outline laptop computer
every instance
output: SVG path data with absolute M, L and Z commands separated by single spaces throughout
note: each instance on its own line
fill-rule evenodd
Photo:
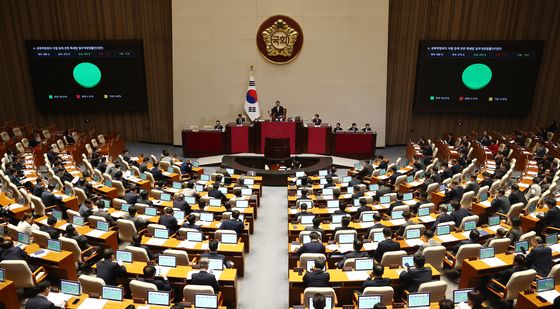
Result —
M 341 244 L 353 244 L 355 238 L 355 234 L 339 234 L 338 237 L 338 243 Z
M 200 180 L 203 181 L 210 181 L 211 178 L 210 175 L 206 174 L 202 174 L 200 177 Z
M 467 302 L 468 298 L 468 293 L 474 289 L 459 289 L 453 291 L 453 300 L 454 304 L 465 303 Z
M 241 190 L 241 194 L 244 196 L 251 196 L 252 194 L 252 189 L 248 188 L 242 188 Z
M 147 175 L 143 173 L 142 174 L 141 172 L 140 177 L 142 180 L 147 180 Z
M 228 189 L 225 187 L 219 187 L 218 190 L 225 195 L 226 194 L 228 193 Z
M 194 297 L 194 306 L 195 308 L 206 309 L 217 309 L 218 307 L 218 295 L 200 294 L 195 294 Z
M 331 223 L 336 224 L 340 224 L 343 217 L 347 215 L 343 214 L 338 214 L 334 215 L 333 213 Z
M 154 235 L 152 235 L 156 238 L 164 239 L 168 239 L 169 237 L 169 231 L 166 229 L 156 229 L 158 228 L 154 229 Z
M 380 199 L 380 203 L 383 204 L 390 204 L 391 200 L 390 196 L 381 196 Z
M 236 200 L 235 203 L 235 208 L 248 208 L 249 204 L 249 201 L 247 200 Z
M 380 169 L 379 172 L 379 176 L 383 176 L 386 175 L 387 171 L 384 169 Z
M 96 229 L 102 231 L 107 232 L 109 229 L 109 224 L 108 222 L 98 221 L 96 223 Z
M 404 193 L 403 196 L 402 201 L 408 201 L 413 199 L 413 194 L 409 192 L 410 193 Z
M 299 171 L 295 173 L 295 176 L 298 178 L 305 176 L 305 172 Z
M 477 222 L 475 221 L 466 221 L 464 225 L 464 231 L 470 231 L 476 229 L 477 225 Z
M 480 202 L 483 202 L 487 200 L 488 198 L 488 194 L 486 193 L 484 193 L 480 195 Z
M 203 234 L 200 232 L 188 231 L 186 234 L 186 239 L 187 241 L 196 242 L 201 242 L 203 237 Z
M 411 255 L 407 256 L 403 256 L 401 259 L 401 265 L 403 268 L 412 267 L 414 266 L 413 256 Z
M 214 198 L 210 198 L 209 201 L 209 206 L 218 207 L 222 206 L 221 205 L 221 200 L 219 199 Z
M 354 199 L 353 202 L 353 206 L 360 206 L 360 198 L 356 198 L 358 199 Z
M 359 259 L 355 259 L 355 269 L 356 271 L 367 270 L 373 270 L 374 264 L 374 260 L 370 258 L 357 258 Z
M 103 286 L 102 289 L 102 299 L 110 300 L 115 301 L 122 301 L 123 297 L 123 288 L 115 286 Z
M 328 200 L 327 203 L 327 208 L 334 208 L 338 209 L 340 204 L 340 201 L 338 200 Z
M 80 296 L 81 294 L 81 286 L 79 282 L 75 281 L 66 280 L 62 279 L 60 285 L 60 292 L 64 294 L 76 296 Z
M 158 265 L 160 266 L 169 267 L 173 267 L 173 268 L 177 266 L 176 259 L 176 257 L 171 255 L 159 255 L 158 258 Z
M 200 163 L 197 161 L 193 161 L 192 164 L 193 167 L 199 167 Z
M 347 194 L 353 194 L 354 192 L 354 187 L 348 186 L 347 189 Z
M 495 248 L 493 247 L 488 247 L 484 248 L 481 248 L 480 251 L 480 259 L 493 258 L 495 255 Z
M 0 269 L 0 282 L 4 282 L 5 280 L 5 269 L 1 268 Z
M 198 192 L 203 192 L 204 190 L 204 186 L 202 185 L 197 185 L 199 184 L 195 185 L 195 190 Z
M 52 216 L 58 220 L 62 220 L 63 215 L 61 211 L 57 210 L 52 210 Z
M 243 182 L 244 185 L 254 185 L 254 179 L 252 178 L 245 178 Z
M 84 226 L 85 222 L 85 218 L 77 216 L 74 216 L 72 220 L 72 224 L 75 225 L 80 226 Z
M 302 236 L 301 243 L 304 244 L 310 243 L 311 242 L 311 238 L 310 238 L 309 234 L 305 234 L 303 235 Z
M 225 244 L 237 244 L 237 234 L 230 234 L 224 233 L 222 234 L 221 235 L 221 242 Z
M 161 201 L 171 201 L 171 194 L 167 193 L 161 193 L 160 198 Z
M 17 237 L 18 242 L 23 244 L 28 245 L 30 244 L 30 235 L 26 233 L 20 232 L 18 232 Z
M 226 168 L 226 172 L 227 171 L 229 175 L 233 175 L 235 174 L 235 170 L 231 168 Z
M 361 164 L 359 163 L 355 163 L 354 165 L 354 169 L 357 170 L 361 169 Z
M 429 207 L 425 207 L 423 208 L 419 208 L 418 211 L 418 217 L 422 217 L 429 216 L 430 214 L 430 209 Z
M 325 305 L 324 309 L 333 309 L 333 301 L 331 296 L 325 296 Z M 309 300 L 309 308 L 314 308 L 313 301 L 313 297 L 309 297 L 308 302 Z
M 545 237 L 546 245 L 553 245 L 558 243 L 558 233 L 551 233 L 553 234 L 549 234 Z
M 108 187 L 112 187 L 112 181 L 110 180 L 105 180 L 104 182 L 104 186 Z
M 196 198 L 193 196 L 187 196 L 186 195 L 185 200 L 189 205 L 195 204 L 196 202 Z
M 359 295 L 358 298 L 358 309 L 369 309 L 374 308 L 375 305 L 382 302 L 382 296 L 380 295 Z
M 323 185 L 327 184 L 327 180 L 324 178 L 320 178 L 319 182 L 322 186 Z
M 407 176 L 406 181 L 408 183 L 410 183 L 414 181 L 414 177 L 412 176 Z
M 546 278 L 538 279 L 536 280 L 537 286 L 537 292 L 543 292 L 555 289 L 555 278 L 553 277 L 548 277 Z
M 491 226 L 495 226 L 500 224 L 500 217 L 498 216 L 492 216 L 488 217 L 488 225 Z
M 394 219 L 403 219 L 403 211 L 399 210 L 400 211 L 392 211 L 391 214 L 391 218 Z
M 311 215 L 304 215 L 300 216 L 300 223 L 306 225 L 312 224 L 312 221 L 315 216 Z
M 529 247 L 529 242 L 526 240 L 522 241 L 518 241 L 514 243 L 515 253 L 525 253 L 528 251 Z
M 425 307 L 429 307 L 430 305 L 430 293 L 412 293 L 408 294 L 408 307 L 410 308 Z
M 223 270 L 223 260 L 219 259 L 208 258 L 209 263 L 208 268 L 210 270 L 215 270 L 219 271 Z
M 144 215 L 151 216 L 156 216 L 157 214 L 157 209 L 153 207 L 146 207 L 144 210 Z
M 210 222 L 214 221 L 214 217 L 213 213 L 207 212 L 201 212 L 199 217 L 200 221 L 206 222 Z
M 322 195 L 325 196 L 329 196 L 333 195 L 333 189 L 331 188 L 326 188 L 322 190 Z
M 174 189 L 180 189 L 182 188 L 182 184 L 179 182 L 173 182 L 172 187 Z
M 147 305 L 165 306 L 169 306 L 170 304 L 170 292 L 166 291 L 148 291 L 147 294 Z
M 175 210 L 174 208 L 174 212 L 173 215 L 178 221 L 186 219 L 185 218 L 185 212 L 181 210 Z
M 61 242 L 58 240 L 52 239 L 48 239 L 47 245 L 47 249 L 53 251 L 60 252 L 61 250 Z
M 119 260 L 124 263 L 132 263 L 133 259 L 133 253 L 129 251 L 121 250 L 117 250 L 116 253 L 116 259 Z
M 174 171 L 173 167 L 168 167 L 167 170 L 168 173 L 174 173 Z
M 439 236 L 447 235 L 450 234 L 451 230 L 451 226 L 446 224 L 444 225 L 438 225 L 436 229 L 436 234 Z
M 413 228 L 415 229 L 410 229 L 406 230 L 405 240 L 406 239 L 419 239 L 421 236 L 421 229 L 417 228 Z
M 352 179 L 352 177 L 350 176 L 344 176 L 341 178 L 341 182 L 343 183 L 347 183 L 351 181 Z
M 374 218 L 374 213 L 372 212 L 363 212 L 361 215 L 361 222 L 373 222 Z
M 373 242 L 380 242 L 384 240 L 385 238 L 383 232 L 374 232 L 373 235 Z
M 371 191 L 375 191 L 379 190 L 379 185 L 377 184 L 370 184 L 369 186 L 369 190 Z
M 128 212 L 129 209 L 131 205 L 127 203 L 123 203 L 122 205 L 121 203 L 121 211 Z

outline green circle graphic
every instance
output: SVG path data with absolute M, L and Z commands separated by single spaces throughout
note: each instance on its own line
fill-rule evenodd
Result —
M 479 90 L 487 86 L 490 82 L 492 78 L 492 70 L 486 64 L 477 63 L 468 66 L 462 73 L 462 81 L 466 87 L 472 90 Z
M 88 62 L 82 62 L 75 66 L 73 70 L 73 76 L 76 82 L 81 86 L 85 88 L 92 88 L 96 86 L 100 82 L 101 78 L 101 72 L 99 68 L 95 64 Z

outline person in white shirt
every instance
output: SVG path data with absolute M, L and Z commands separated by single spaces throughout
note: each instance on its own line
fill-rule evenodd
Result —
M 33 217 L 31 213 L 25 213 L 22 218 L 22 220 L 18 223 L 17 228 L 18 231 L 32 235 L 32 230 L 39 230 L 39 226 L 33 223 Z
M 534 177 L 532 181 L 532 185 L 526 190 L 525 197 L 528 200 L 534 197 L 542 195 L 541 194 L 541 188 L 539 184 L 539 179 L 538 177 Z

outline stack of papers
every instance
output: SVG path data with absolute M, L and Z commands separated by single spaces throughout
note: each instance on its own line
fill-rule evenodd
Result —
M 349 281 L 364 281 L 368 278 L 369 274 L 368 271 L 351 271 L 349 272 L 345 272 L 345 273 L 347 276 Z
M 81 304 L 78 308 L 79 309 L 85 309 L 98 308 L 102 308 L 107 304 L 108 300 L 91 298 L 86 298 Z
M 336 251 L 338 248 L 339 247 L 335 244 L 330 244 L 332 245 L 327 245 L 326 248 L 332 251 Z
M 121 211 L 115 211 L 111 213 L 111 216 L 117 218 L 119 218 L 125 215 L 126 213 L 127 215 L 127 212 Z
M 185 240 L 183 241 L 182 241 L 176 246 L 179 248 L 194 249 L 197 243 L 198 242 L 193 242 Z
M 555 290 L 548 290 L 550 291 L 546 291 L 537 293 L 537 294 L 547 300 L 548 302 L 553 303 L 555 299 L 559 296 L 560 296 L 560 292 L 559 292 Z
M 369 251 L 376 250 L 378 246 L 378 242 L 371 242 L 369 243 L 365 243 L 363 244 L 363 248 L 367 251 Z
M 164 244 L 167 240 L 167 239 L 154 238 L 150 238 L 146 243 L 146 244 L 151 245 L 155 245 L 160 246 Z
M 402 225 L 406 223 L 406 220 L 404 219 L 396 219 L 392 220 L 389 220 L 389 222 L 391 222 L 394 226 L 398 226 Z
M 94 229 L 94 230 L 91 231 L 86 234 L 87 236 L 94 237 L 98 238 L 104 235 L 106 232 L 99 230 Z
M 338 250 L 340 253 L 344 253 L 348 252 L 353 251 L 353 244 L 342 244 L 338 246 Z
M 488 258 L 482 259 L 480 260 L 489 266 L 492 267 L 502 266 L 507 264 L 502 260 L 498 258 L 494 257 L 495 258 Z
M 409 240 L 405 240 L 405 241 L 410 247 L 419 246 L 425 244 L 423 243 L 425 242 L 420 239 L 407 239 Z
M 457 238 L 452 235 L 448 234 L 449 235 L 442 235 L 437 237 L 443 242 L 453 242 L 458 240 Z
M 47 297 L 48 300 L 52 302 L 55 306 L 61 308 L 65 308 L 65 302 L 69 300 L 69 299 L 73 297 L 73 295 L 69 295 L 67 294 L 50 292 Z

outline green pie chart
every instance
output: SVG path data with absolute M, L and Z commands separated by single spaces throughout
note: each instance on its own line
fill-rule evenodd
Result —
M 76 82 L 81 86 L 85 88 L 92 88 L 96 86 L 100 82 L 101 78 L 101 72 L 99 68 L 95 64 L 88 62 L 82 62 L 75 66 L 73 70 L 73 76 Z
M 492 71 L 489 66 L 480 63 L 470 64 L 467 68 L 465 68 L 462 74 L 462 81 L 466 87 L 472 90 L 479 90 L 487 86 L 490 82 L 492 78 Z

